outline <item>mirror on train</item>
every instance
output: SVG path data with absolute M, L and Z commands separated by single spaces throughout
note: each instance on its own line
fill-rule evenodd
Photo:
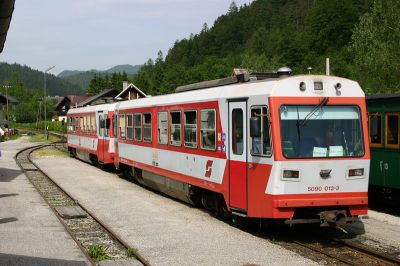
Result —
M 260 132 L 261 134 L 261 119 L 258 117 L 251 117 L 250 120 L 250 137 L 254 138 L 257 137 L 261 137 Z

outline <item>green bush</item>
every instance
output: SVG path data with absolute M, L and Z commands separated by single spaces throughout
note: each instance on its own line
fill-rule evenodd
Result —
M 66 134 L 67 132 L 67 127 L 66 123 L 63 123 L 59 121 L 47 121 L 46 124 L 48 126 L 48 130 L 52 132 L 62 133 Z M 16 128 L 25 129 L 39 129 L 43 130 L 44 128 L 44 123 L 45 122 L 41 121 L 38 123 L 14 123 L 13 122 L 12 127 Z

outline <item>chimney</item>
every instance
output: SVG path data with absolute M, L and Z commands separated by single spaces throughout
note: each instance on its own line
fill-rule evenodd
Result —
M 123 81 L 123 86 L 122 90 L 124 90 L 127 86 L 128 88 L 128 81 Z

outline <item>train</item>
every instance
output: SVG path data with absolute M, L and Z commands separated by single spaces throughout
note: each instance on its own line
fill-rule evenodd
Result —
M 252 218 L 282 222 L 287 225 L 310 223 L 338 227 L 358 220 L 358 216 L 368 214 L 368 185 L 370 166 L 370 155 L 365 94 L 357 82 L 340 77 L 320 75 L 290 75 L 290 70 L 284 69 L 271 76 L 241 74 L 225 79 L 204 82 L 178 87 L 175 93 L 158 96 L 85 107 L 73 108 L 68 111 L 68 149 L 72 155 L 94 164 L 112 165 L 140 184 L 191 204 L 204 206 L 207 210 L 232 217 L 233 222 Z
M 391 205 L 397 207 L 400 205 L 400 139 L 399 131 L 400 105 L 400 94 L 380 94 L 378 95 L 370 95 L 366 97 L 368 116 L 371 153 L 371 166 L 370 185 L 369 190 L 371 199 L 379 204 L 383 202 L 382 206 Z

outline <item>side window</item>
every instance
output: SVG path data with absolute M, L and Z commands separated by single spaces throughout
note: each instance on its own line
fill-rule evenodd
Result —
M 163 111 L 162 112 L 158 112 L 158 143 L 161 144 L 167 144 L 168 142 L 168 123 L 167 112 Z
M 84 129 L 84 124 L 83 126 L 84 121 L 83 123 L 84 120 L 82 115 L 80 118 L 80 122 L 79 120 L 80 124 L 80 132 L 83 133 Z
M 74 120 L 75 124 L 74 125 L 74 131 L 75 133 L 78 129 L 78 127 L 79 117 L 75 117 Z
M 202 149 L 211 150 L 215 150 L 216 148 L 216 113 L 214 109 L 207 109 L 205 110 L 201 110 L 200 113 L 200 141 L 201 147 Z
M 104 125 L 104 130 L 103 128 L 104 132 L 104 137 L 108 137 L 110 136 L 109 132 L 110 134 L 110 129 L 106 127 L 107 120 L 108 122 L 109 120 L 108 115 L 106 114 L 104 114 L 104 119 L 103 117 Z
M 395 147 L 399 146 L 399 114 L 390 113 L 386 115 L 386 145 Z
M 380 114 L 369 114 L 369 125 L 370 139 L 370 143 L 375 146 L 381 146 L 382 144 L 382 115 Z
M 74 130 L 74 117 L 68 117 L 68 130 L 69 132 L 73 132 Z
M 232 110 L 232 129 L 231 134 L 232 132 L 232 139 L 231 137 L 232 143 L 232 150 L 234 154 L 238 155 L 242 155 L 243 153 L 243 110 L 238 108 Z
M 181 146 L 181 112 L 179 111 L 173 111 L 171 112 L 170 113 L 170 144 L 174 146 Z
M 124 114 L 120 114 L 118 117 L 119 134 L 119 136 L 121 139 L 125 139 L 126 135 L 126 129 L 125 116 Z
M 99 136 L 102 137 L 104 136 L 104 131 L 105 129 L 101 126 L 104 126 L 103 119 L 103 115 L 101 114 L 99 114 L 98 117 L 99 122 L 98 133 Z
M 251 138 L 251 154 L 261 156 L 270 156 L 272 152 L 271 149 L 270 130 L 270 126 L 268 118 L 268 110 L 266 106 L 255 107 L 251 108 L 251 117 L 259 118 L 260 126 L 260 131 L 258 135 L 261 137 Z
M 142 139 L 142 115 L 141 113 L 138 113 L 134 114 L 134 137 L 135 141 L 141 141 Z
M 144 129 L 144 141 L 147 142 L 151 142 L 152 140 L 152 118 L 151 113 L 146 113 L 142 116 L 144 116 L 144 121 L 143 125 Z
M 118 131 L 117 133 L 118 128 L 118 124 L 117 121 L 118 123 L 117 117 L 118 119 L 117 115 L 114 114 L 113 117 L 113 136 L 116 137 L 118 136 Z
M 127 126 L 126 135 L 128 140 L 133 140 L 133 118 L 132 114 L 127 114 L 126 118 Z
M 94 134 L 95 136 L 96 132 L 96 118 L 95 114 L 93 115 L 92 116 L 92 134 Z
M 186 147 L 193 148 L 197 148 L 197 111 L 193 110 L 191 111 L 185 111 L 184 114 L 184 146 Z

